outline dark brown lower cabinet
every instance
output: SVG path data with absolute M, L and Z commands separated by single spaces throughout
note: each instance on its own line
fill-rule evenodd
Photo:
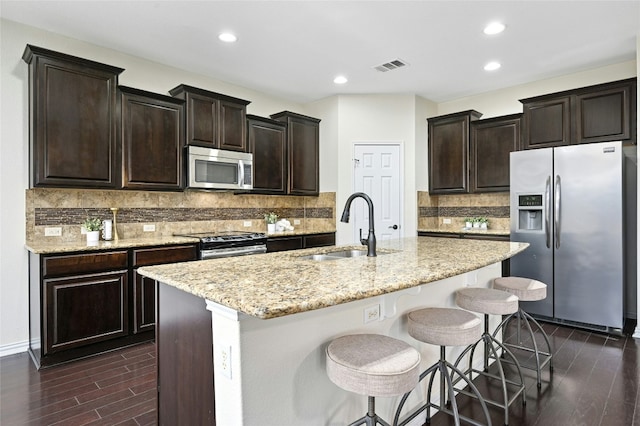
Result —
M 267 243 L 267 251 L 270 252 L 285 251 L 305 248 L 309 248 L 335 245 L 335 232 L 330 233 L 312 234 L 289 236 L 269 236 Z
M 157 380 L 158 392 L 157 405 L 158 425 L 215 425 L 215 398 L 214 389 L 212 319 L 211 313 L 206 308 L 205 300 L 160 282 L 158 286 L 156 339 L 157 357 Z
M 63 254 L 30 254 L 29 291 L 30 338 L 29 351 L 38 368 L 47 367 L 137 343 L 154 339 L 156 282 L 137 274 L 137 267 L 148 265 L 198 259 L 195 243 L 186 245 Z

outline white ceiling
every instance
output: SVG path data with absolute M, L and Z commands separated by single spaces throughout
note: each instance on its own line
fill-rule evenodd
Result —
M 412 93 L 440 102 L 511 86 L 635 59 L 637 34 L 640 28 L 640 1 L 231 1 L 2 1 L 0 7 L 1 17 L 165 64 L 188 70 L 293 101 L 303 103 L 338 94 L 389 93 Z M 409 66 L 386 73 L 375 71 L 373 67 L 397 58 L 407 61 Z M 482 31 L 485 25 L 494 20 L 503 21 L 508 27 L 498 36 L 485 36 Z M 223 44 L 216 36 L 227 29 L 239 36 L 236 44 Z M 502 69 L 490 73 L 483 70 L 483 65 L 491 60 L 502 62 Z M 349 78 L 347 85 L 337 86 L 332 80 L 339 73 Z

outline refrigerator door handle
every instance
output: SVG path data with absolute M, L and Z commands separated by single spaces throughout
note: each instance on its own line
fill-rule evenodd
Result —
M 546 247 L 551 249 L 551 233 L 549 225 L 550 225 L 551 209 L 551 202 L 550 198 L 551 188 L 551 176 L 548 176 L 545 187 L 545 201 L 546 205 L 545 220 L 545 225 Z
M 554 221 L 555 241 L 555 245 L 556 249 L 560 249 L 561 221 L 561 179 L 559 175 L 556 176 L 555 185 L 554 212 Z

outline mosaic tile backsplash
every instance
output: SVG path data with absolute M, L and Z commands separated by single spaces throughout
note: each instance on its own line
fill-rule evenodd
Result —
M 436 228 L 446 231 L 458 231 L 465 226 L 464 219 L 468 217 L 486 217 L 489 221 L 489 228 L 496 230 L 509 230 L 510 224 L 510 201 L 508 192 L 500 193 L 449 195 L 431 195 L 424 191 L 418 191 L 418 229 L 432 229 Z M 451 224 L 444 224 L 442 220 L 446 218 L 451 219 Z
M 118 208 L 117 217 L 119 238 L 132 238 L 169 236 L 175 233 L 232 230 L 242 230 L 258 232 L 266 232 L 264 213 L 274 212 L 281 218 L 286 218 L 292 223 L 299 221 L 294 227 L 298 232 L 335 232 L 335 193 L 322 193 L 317 197 L 271 196 L 244 194 L 235 195 L 231 192 L 186 191 L 177 193 L 166 192 L 91 190 L 34 188 L 26 191 L 27 241 L 44 237 L 45 227 L 62 227 L 61 237 L 46 237 L 48 241 L 74 242 L 82 240 L 81 224 L 87 216 L 109 219 L 113 218 L 112 207 Z M 144 225 L 155 225 L 155 231 L 145 232 Z

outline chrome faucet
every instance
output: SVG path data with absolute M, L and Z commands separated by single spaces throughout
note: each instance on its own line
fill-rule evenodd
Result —
M 362 198 L 368 203 L 369 217 L 369 231 L 367 239 L 362 239 L 362 228 L 360 231 L 360 241 L 362 245 L 366 245 L 368 249 L 367 254 L 368 257 L 376 257 L 376 240 L 374 228 L 374 211 L 372 199 L 367 194 L 360 192 L 353 193 L 347 200 L 341 218 L 341 222 L 345 223 L 349 223 L 350 207 L 352 201 L 356 198 Z

